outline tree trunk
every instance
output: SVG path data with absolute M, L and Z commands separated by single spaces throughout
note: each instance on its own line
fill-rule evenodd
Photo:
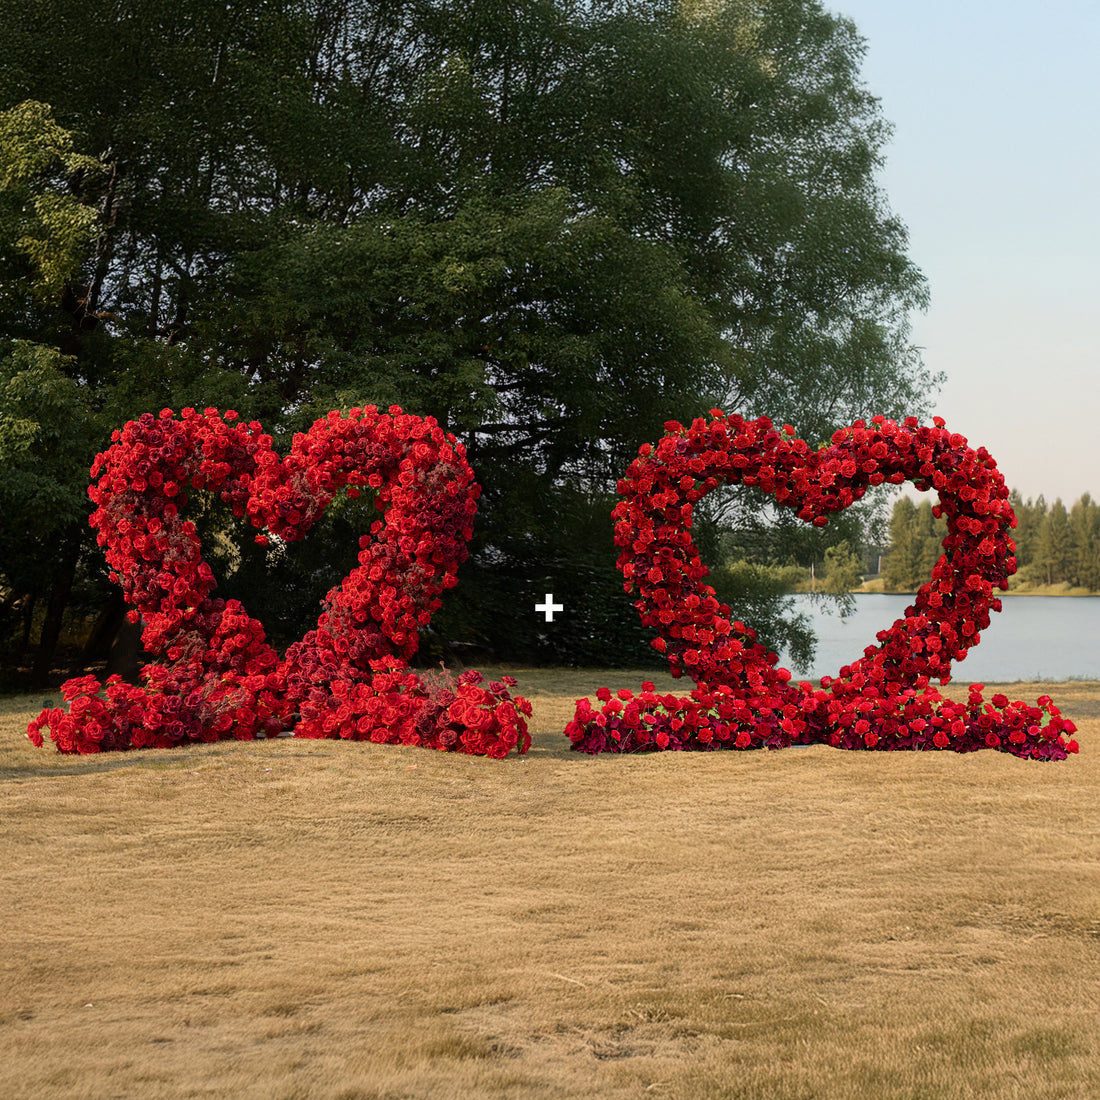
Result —
M 61 631 L 63 616 L 72 589 L 80 547 L 80 538 L 73 538 L 64 550 L 54 577 L 38 647 L 31 673 L 32 687 L 42 687 L 48 680 Z
M 20 647 L 17 655 L 20 660 L 29 648 L 35 607 L 37 602 L 37 592 L 27 593 L 24 598 L 22 607 L 23 629 Z
M 14 617 L 14 610 L 18 600 L 18 596 L 14 590 L 12 590 L 0 600 L 0 638 L 6 635 L 9 624 Z
M 144 651 L 141 643 L 142 629 L 141 624 L 131 624 L 124 613 L 109 651 L 106 671 L 108 676 L 118 673 L 127 683 L 136 684 L 140 682 L 140 669 L 143 663 Z
M 98 615 L 91 632 L 79 656 L 70 669 L 70 677 L 81 676 L 88 665 L 100 659 L 107 657 L 125 619 L 126 606 L 120 590 L 113 588 L 112 592 Z

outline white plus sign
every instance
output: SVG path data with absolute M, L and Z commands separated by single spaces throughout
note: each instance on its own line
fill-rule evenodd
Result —
M 545 622 L 553 622 L 553 617 L 555 612 L 564 610 L 564 606 L 559 603 L 554 603 L 552 594 L 547 592 L 544 603 L 535 605 L 535 610 L 545 612 Z

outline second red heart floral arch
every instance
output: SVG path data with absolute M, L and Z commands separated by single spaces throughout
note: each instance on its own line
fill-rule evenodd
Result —
M 659 695 L 648 682 L 639 693 L 598 691 L 599 710 L 583 699 L 566 731 L 576 749 L 584 752 L 770 747 L 822 742 L 845 748 L 1000 749 L 1026 758 L 1061 759 L 1078 747 L 1062 735 L 1074 729 L 1046 696 L 1032 706 L 997 694 L 988 702 L 975 684 L 965 704 L 945 699 L 930 683 L 949 679 L 952 661 L 963 659 L 1001 605 L 996 594 L 1015 570 L 1014 545 L 1008 533 L 1015 523 L 1004 480 L 991 457 L 942 425 L 920 426 L 914 417 L 899 424 L 881 417 L 836 432 L 830 445 L 814 451 L 787 426 L 780 433 L 766 417 L 751 422 L 713 409 L 710 419 L 696 419 L 688 428 L 671 421 L 657 445 L 644 444 L 618 488 L 622 499 L 614 512 L 620 569 L 644 624 L 659 632 L 652 644 L 667 656 L 673 676 L 687 672 L 698 685 L 689 696 Z M 948 520 L 943 554 L 902 619 L 878 634 L 878 641 L 816 689 L 807 683 L 791 683 L 790 673 L 717 598 L 690 534 L 693 507 L 721 483 L 754 486 L 809 523 L 822 525 L 878 484 L 907 482 L 940 495 L 936 511 Z

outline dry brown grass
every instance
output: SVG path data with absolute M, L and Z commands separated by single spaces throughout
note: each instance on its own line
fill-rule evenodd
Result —
M 575 697 L 601 684 L 637 686 L 643 674 L 517 672 L 535 707 L 535 745 L 527 758 L 494 762 L 389 746 L 283 740 L 76 759 L 34 749 L 21 735 L 38 699 L 0 700 L 0 923 L 0 1097 L 406 1097 L 959 1098 L 1086 1098 L 1100 1095 L 1100 685 L 1067 684 L 1050 691 L 1080 727 L 1081 756 L 1061 764 L 1027 764 L 1004 755 L 846 753 L 819 747 L 763 752 L 588 758 L 569 753 L 560 733 Z M 1014 686 L 1017 696 L 1034 699 L 1040 687 Z

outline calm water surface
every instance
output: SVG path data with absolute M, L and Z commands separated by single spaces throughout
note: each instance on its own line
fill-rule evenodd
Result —
M 970 650 L 966 659 L 953 665 L 954 680 L 987 682 L 1039 679 L 1082 678 L 1100 680 L 1100 597 L 1003 597 L 1003 611 L 991 615 L 991 627 L 982 633 L 980 643 Z M 809 670 L 792 668 L 786 655 L 781 653 L 781 662 L 799 677 L 818 678 L 823 675 L 836 675 L 840 667 L 860 657 L 866 645 L 876 644 L 875 633 L 890 626 L 914 600 L 912 595 L 856 594 L 854 614 L 842 620 L 829 605 L 821 608 L 804 596 L 794 596 L 797 610 L 808 614 L 818 640 L 814 664 Z

